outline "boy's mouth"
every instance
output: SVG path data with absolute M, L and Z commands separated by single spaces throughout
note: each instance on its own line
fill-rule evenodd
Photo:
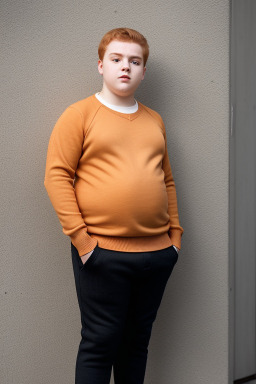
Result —
M 125 78 L 129 79 L 131 78 L 127 75 L 123 75 L 120 77 L 118 78 Z

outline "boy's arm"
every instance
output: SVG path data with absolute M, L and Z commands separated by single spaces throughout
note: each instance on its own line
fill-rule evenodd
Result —
M 77 249 L 80 256 L 92 251 L 97 245 L 97 241 L 88 235 L 86 226 L 78 206 L 73 185 L 76 169 L 82 152 L 84 137 L 84 127 L 83 118 L 80 112 L 75 107 L 69 106 L 59 118 L 52 132 L 49 142 L 46 164 L 44 184 L 52 204 L 57 214 L 63 229 L 64 234 L 70 236 L 72 242 Z
M 175 245 L 179 250 L 181 247 L 181 239 L 184 229 L 180 225 L 179 221 L 178 210 L 176 190 L 175 183 L 173 177 L 170 163 L 168 154 L 167 145 L 166 132 L 165 127 L 163 121 L 162 121 L 165 143 L 165 152 L 162 164 L 162 168 L 164 172 L 165 176 L 164 181 L 165 181 L 168 198 L 168 213 L 170 217 L 169 230 L 169 235 L 173 245 Z

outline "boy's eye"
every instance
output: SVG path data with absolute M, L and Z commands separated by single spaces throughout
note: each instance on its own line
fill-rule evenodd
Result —
M 140 62 L 136 61 L 138 60 L 133 60 L 132 63 L 136 65 L 140 65 Z M 111 59 L 115 62 L 117 62 L 121 60 L 118 58 L 115 58 Z

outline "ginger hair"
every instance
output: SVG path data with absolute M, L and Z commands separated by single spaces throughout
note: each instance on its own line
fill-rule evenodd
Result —
M 133 42 L 138 44 L 142 47 L 143 53 L 143 59 L 144 65 L 145 67 L 149 54 L 149 47 L 146 39 L 142 34 L 137 31 L 133 29 L 127 28 L 116 28 L 107 32 L 102 38 L 99 45 L 98 50 L 98 55 L 100 60 L 103 60 L 107 47 L 111 41 L 115 40 L 129 42 Z

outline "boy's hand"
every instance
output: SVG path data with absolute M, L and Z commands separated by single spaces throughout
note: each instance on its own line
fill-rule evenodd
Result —
M 89 258 L 93 252 L 95 250 L 89 251 L 91 252 L 84 254 L 86 255 L 81 256 L 81 259 L 83 263 L 84 265 L 85 263 Z

